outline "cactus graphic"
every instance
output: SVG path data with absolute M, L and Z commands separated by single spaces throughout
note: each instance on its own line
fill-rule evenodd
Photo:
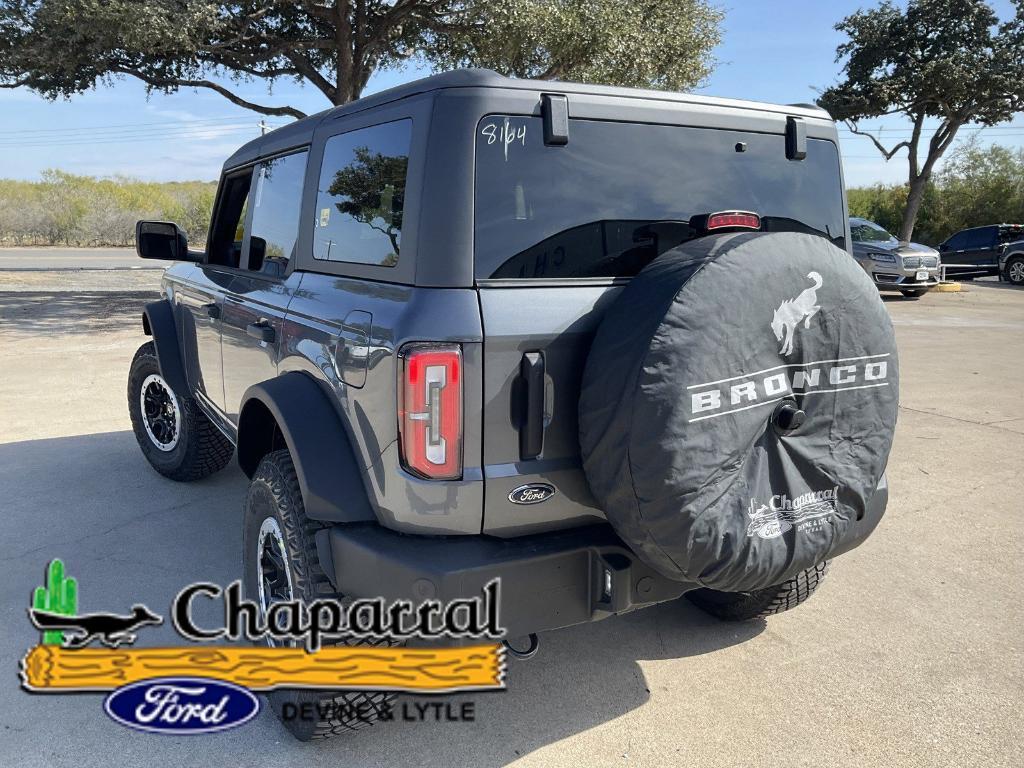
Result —
M 64 563 L 59 559 L 54 559 L 49 564 L 47 571 L 46 585 L 35 588 L 33 596 L 33 608 L 63 615 L 75 615 L 77 611 L 77 583 L 75 579 L 64 577 Z M 43 644 L 58 645 L 63 643 L 63 632 L 59 630 L 50 630 L 43 633 Z

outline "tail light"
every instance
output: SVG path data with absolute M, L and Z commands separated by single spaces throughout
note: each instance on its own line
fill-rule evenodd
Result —
M 414 344 L 403 347 L 399 355 L 400 363 L 398 399 L 401 459 L 404 467 L 416 474 L 429 479 L 459 479 L 462 474 L 463 403 L 462 390 L 462 358 L 460 345 Z

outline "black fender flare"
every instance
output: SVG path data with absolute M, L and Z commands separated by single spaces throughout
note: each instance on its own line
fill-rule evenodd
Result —
M 239 466 L 251 478 L 263 456 L 284 442 L 294 463 L 307 517 L 316 520 L 334 522 L 377 521 L 367 496 L 362 471 L 340 416 L 319 383 L 306 373 L 292 371 L 249 387 L 244 393 L 239 415 L 237 449 Z
M 190 393 L 183 365 L 173 307 L 167 299 L 145 304 L 143 315 L 143 328 L 145 333 L 153 338 L 161 375 L 174 392 L 184 396 Z

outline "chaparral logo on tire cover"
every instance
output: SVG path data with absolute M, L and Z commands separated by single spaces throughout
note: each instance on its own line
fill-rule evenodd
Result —
M 838 485 L 830 489 L 808 492 L 791 499 L 785 494 L 775 494 L 767 503 L 759 505 L 755 499 L 751 498 L 748 510 L 750 521 L 747 528 L 747 537 L 756 535 L 764 539 L 776 538 L 795 526 L 800 530 L 816 525 L 821 525 L 820 521 L 835 514 L 838 494 Z

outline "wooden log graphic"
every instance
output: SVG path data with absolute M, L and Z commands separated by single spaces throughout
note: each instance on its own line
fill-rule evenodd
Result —
M 421 649 L 369 647 L 329 647 L 310 654 L 302 649 L 213 646 L 120 649 L 90 648 L 71 651 L 55 645 L 39 645 L 29 650 L 22 662 L 22 682 L 28 690 L 44 692 L 96 691 L 113 690 L 125 684 L 158 677 L 205 677 L 232 682 L 258 691 L 279 688 L 317 688 L 359 690 L 397 690 L 415 692 L 442 692 L 504 688 L 505 650 L 497 643 L 456 648 Z

